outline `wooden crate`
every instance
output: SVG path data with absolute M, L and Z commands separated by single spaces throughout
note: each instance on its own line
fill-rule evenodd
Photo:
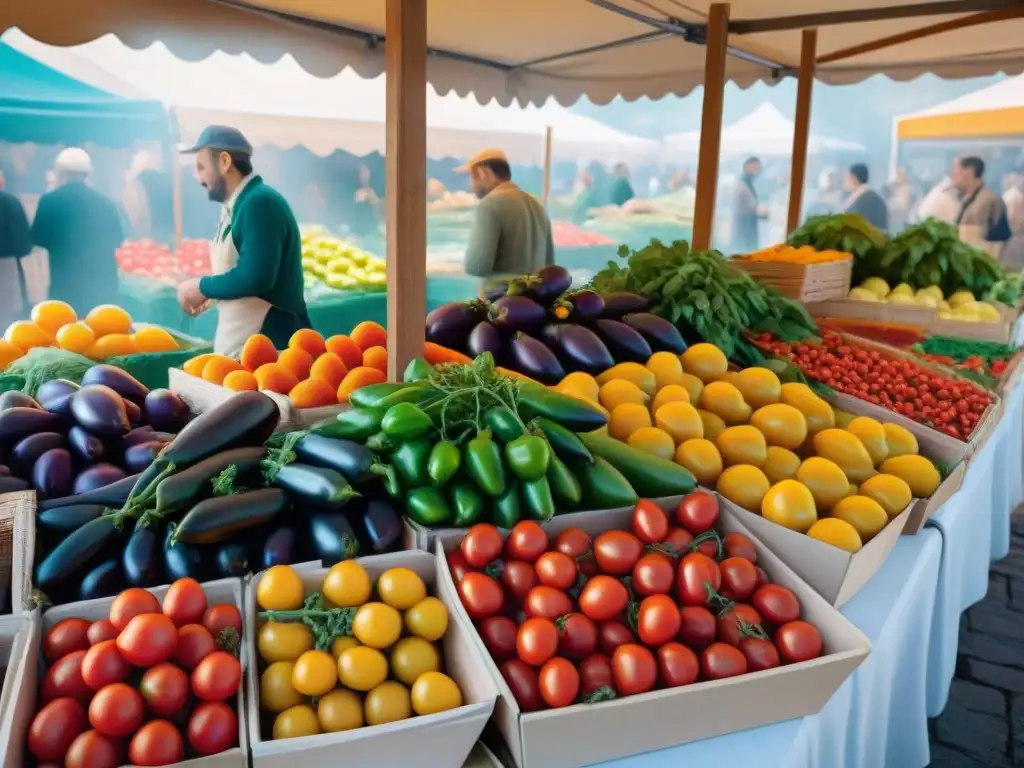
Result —
M 848 318 L 919 327 L 923 335 L 944 335 L 1003 343 L 1010 343 L 1016 315 L 1014 308 L 1000 307 L 1001 320 L 997 322 L 972 322 L 939 318 L 935 308 L 911 304 L 890 304 L 883 302 L 868 302 L 851 299 L 835 299 L 826 301 L 814 301 L 806 305 L 809 312 L 815 318 Z
M 842 260 L 815 264 L 801 264 L 784 262 L 758 261 L 742 259 L 733 259 L 730 263 L 745 271 L 758 282 L 774 288 L 784 295 L 802 302 L 816 302 L 846 296 L 850 289 L 852 266 L 852 258 L 847 258 Z

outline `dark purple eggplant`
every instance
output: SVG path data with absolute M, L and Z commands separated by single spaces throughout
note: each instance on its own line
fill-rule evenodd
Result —
M 400 514 L 388 500 L 380 499 L 372 499 L 367 502 L 362 515 L 362 521 L 366 536 L 373 554 L 379 554 L 391 551 L 399 546 L 402 538 L 402 526 Z
M 501 335 L 497 328 L 486 320 L 477 324 L 469 334 L 467 345 L 467 351 L 474 358 L 489 351 L 497 359 L 502 351 L 503 345 Z
M 127 448 L 124 453 L 124 463 L 129 472 L 134 473 L 142 472 L 152 464 L 163 449 L 167 443 L 160 441 L 149 441 L 151 442 L 140 443 Z
M 73 487 L 73 494 L 77 495 L 87 493 L 110 485 L 124 479 L 128 474 L 120 467 L 107 463 L 100 463 L 84 470 L 75 479 Z
M 686 351 L 687 345 L 679 331 L 671 322 L 651 313 L 642 312 L 624 315 L 622 321 L 641 334 L 650 344 L 654 351 L 668 351 L 678 355 Z
M 548 307 L 561 295 L 569 289 L 572 283 L 572 278 L 570 273 L 565 267 L 557 265 L 548 265 L 537 270 L 526 279 L 527 295 L 543 306 Z
M 627 314 L 647 311 L 650 305 L 648 300 L 642 295 L 626 292 L 617 292 L 603 295 L 604 306 L 603 317 L 611 319 L 620 319 Z
M 578 323 L 589 323 L 601 317 L 604 307 L 604 301 L 598 293 L 590 290 L 579 290 L 558 300 L 555 305 L 556 309 L 555 315 L 558 319 Z
M 42 383 L 36 394 L 37 400 L 45 410 L 65 416 L 69 415 L 71 411 L 71 402 L 76 392 L 80 389 L 79 385 L 71 381 L 63 379 L 56 379 Z
M 277 488 L 261 488 L 228 496 L 218 496 L 206 499 L 194 505 L 175 528 L 175 540 L 193 544 L 207 544 L 220 543 L 244 531 L 248 531 L 271 522 L 288 509 L 288 496 Z
M 64 435 L 56 432 L 41 432 L 26 437 L 19 441 L 12 449 L 9 461 L 9 466 L 13 474 L 23 479 L 32 478 L 32 470 L 37 460 L 46 452 L 55 448 L 62 448 L 66 446 L 66 439 Z
M 64 421 L 59 415 L 48 412 L 35 407 L 16 406 L 0 412 L 0 443 L 12 445 L 27 436 L 42 432 L 56 432 L 63 431 Z
M 10 476 L 0 476 L 0 494 L 28 491 L 31 487 L 28 481 L 18 478 Z
M 174 434 L 182 430 L 187 423 L 191 415 L 188 405 L 175 393 L 167 389 L 154 389 L 146 396 L 143 406 L 143 414 L 145 422 L 156 430 Z
M 285 526 L 273 530 L 265 539 L 262 552 L 262 568 L 266 569 L 278 565 L 289 565 L 297 562 L 298 544 L 298 538 L 293 528 Z
M 309 505 L 314 508 L 339 508 L 344 506 L 352 499 L 361 495 L 352 488 L 344 475 L 334 469 L 295 462 L 285 465 L 278 470 L 272 484 L 285 491 L 301 506 Z
M 127 586 L 118 559 L 112 559 L 101 563 L 84 576 L 79 591 L 79 600 L 89 600 L 112 596 L 123 590 Z
M 55 589 L 84 574 L 88 568 L 105 554 L 115 549 L 120 534 L 110 517 L 100 517 L 87 522 L 67 536 L 37 564 L 33 585 L 45 592 Z
M 143 413 L 142 408 L 130 400 L 122 399 L 124 404 L 130 427 L 134 428 L 140 425 L 143 420 Z
M 594 324 L 594 329 L 614 358 L 620 362 L 635 362 L 646 363 L 653 353 L 651 346 L 639 332 L 621 321 L 608 319 L 599 319 Z
M 506 279 L 488 279 L 483 282 L 480 293 L 480 297 L 488 302 L 492 302 L 508 294 L 510 280 Z
M 480 322 L 485 316 L 485 305 L 478 300 L 450 302 L 434 309 L 426 316 L 426 336 L 427 340 L 452 349 L 461 349 L 469 333 L 476 323 Z
M 544 338 L 568 371 L 582 371 L 596 376 L 614 366 L 615 361 L 606 346 L 594 332 L 584 326 L 576 324 L 550 324 L 544 328 Z
M 12 474 L 8 466 L 4 464 L 0 464 L 0 477 L 10 477 Z
M 75 504 L 101 504 L 107 507 L 120 508 L 127 499 L 141 475 L 132 475 L 119 481 L 84 494 L 42 501 L 37 505 L 40 511 L 60 508 Z
M 154 437 L 155 430 L 150 425 L 143 425 L 133 429 L 127 434 L 121 438 L 121 444 L 122 449 L 126 450 L 132 446 L 153 441 L 159 439 Z
M 101 516 L 107 508 L 102 504 L 73 504 L 68 506 L 38 512 L 36 518 L 36 527 L 47 530 L 64 533 L 75 530 L 88 522 Z
M 146 587 L 155 585 L 158 579 L 160 556 L 160 546 L 158 529 L 152 527 L 135 527 L 122 553 L 121 562 L 122 570 L 129 585 L 139 587 Z
M 248 547 L 244 543 L 236 542 L 228 542 L 218 548 L 215 557 L 215 565 L 218 576 L 225 578 L 241 578 L 250 572 L 249 553 Z
M 124 370 L 115 366 L 106 364 L 101 364 L 90 367 L 83 376 L 81 384 L 83 388 L 89 385 L 104 385 L 115 391 L 124 398 L 133 402 L 138 405 L 142 405 L 149 391 L 144 385 Z
M 309 535 L 316 557 L 322 561 L 323 567 L 329 567 L 340 561 L 353 558 L 358 555 L 358 540 L 346 514 L 338 512 L 326 512 L 309 516 Z
M 170 476 L 162 480 L 157 487 L 155 498 L 155 513 L 162 516 L 187 508 L 204 496 L 212 492 L 214 483 L 222 473 L 233 466 L 237 479 L 242 479 L 259 470 L 266 453 L 262 446 L 258 446 L 221 452 Z
M 70 452 L 63 448 L 54 448 L 45 452 L 36 460 L 32 472 L 32 485 L 41 494 L 49 498 L 55 498 L 67 496 L 71 493 L 74 477 L 73 461 Z
M 101 384 L 93 384 L 82 387 L 72 400 L 71 406 L 72 414 L 76 422 L 90 433 L 103 438 L 120 437 L 127 434 L 131 428 L 125 406 L 125 402 L 121 395 L 109 387 Z
M 294 450 L 300 461 L 313 465 L 333 469 L 339 472 L 352 484 L 368 482 L 376 477 L 371 468 L 375 462 L 373 454 L 363 444 L 352 441 L 329 438 L 314 434 L 307 434 L 296 445 Z
M 197 546 L 179 542 L 173 542 L 174 527 L 169 525 L 163 537 L 162 552 L 162 561 L 164 573 L 171 582 L 181 578 L 192 578 L 202 581 L 207 569 L 203 549 Z
M 557 384 L 565 375 L 564 369 L 555 354 L 542 342 L 524 333 L 516 333 L 509 344 L 512 360 L 511 368 L 545 384 Z
M 505 296 L 492 303 L 489 312 L 489 318 L 494 325 L 501 330 L 508 332 L 520 331 L 530 333 L 538 331 L 544 324 L 546 320 L 546 309 L 531 299 L 524 296 Z
M 76 425 L 69 430 L 67 437 L 69 447 L 75 459 L 84 464 L 95 464 L 103 461 L 107 455 L 107 447 L 103 440 L 89 433 L 80 426 Z
M 24 408 L 41 409 L 40 404 L 32 397 L 22 392 L 12 390 L 0 394 L 0 412 L 13 408 Z

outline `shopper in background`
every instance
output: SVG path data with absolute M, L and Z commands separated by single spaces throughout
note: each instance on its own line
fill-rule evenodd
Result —
M 25 274 L 21 259 L 32 251 L 29 222 L 21 202 L 13 195 L 5 191 L 4 169 L 0 166 L 0 326 L 4 327 L 25 312 L 30 304 Z
M 985 162 L 979 157 L 973 156 L 965 156 L 954 161 L 951 175 L 954 186 L 959 194 L 961 205 L 955 222 L 958 226 L 976 228 L 983 241 L 991 243 L 1004 243 L 1011 238 L 1011 232 L 1005 205 L 1001 197 L 986 187 L 984 183 Z
M 844 187 L 848 194 L 843 210 L 848 213 L 860 215 L 871 225 L 883 232 L 888 231 L 888 210 L 885 202 L 879 194 L 868 186 L 869 172 L 866 164 L 856 163 L 849 168 L 844 178 Z
M 1003 198 L 1006 209 L 1008 222 L 1011 232 L 1011 237 L 1001 255 L 1000 259 L 1008 268 L 1016 270 L 1024 269 L 1024 168 L 1019 168 L 1008 174 L 1007 185 Z
M 630 180 L 630 172 L 628 166 L 624 163 L 618 163 L 614 169 L 615 178 L 612 185 L 610 193 L 610 200 L 611 204 L 621 207 L 636 196 Z
M 919 199 L 918 192 L 911 180 L 905 167 L 900 166 L 896 171 L 891 183 L 884 189 L 889 215 L 889 229 L 891 233 L 897 234 L 905 229 L 909 222 Z
M 465 270 L 467 274 L 484 277 L 494 274 L 527 274 L 541 267 L 554 264 L 554 245 L 551 225 L 544 207 L 535 197 L 524 191 L 512 182 L 510 166 L 504 153 L 499 149 L 484 149 L 457 170 L 470 175 L 472 190 L 481 201 L 475 212 L 465 259 Z
M 732 250 L 739 255 L 755 251 L 759 246 L 758 223 L 760 219 L 767 217 L 767 209 L 759 204 L 758 196 L 754 183 L 761 171 L 761 161 L 756 157 L 750 157 L 744 162 L 741 174 L 735 184 L 732 197 L 732 244 Z
M 97 304 L 116 303 L 118 296 L 118 278 L 115 252 L 125 239 L 120 214 L 112 201 L 86 183 L 92 171 L 91 157 L 82 149 L 73 146 L 60 152 L 55 160 L 54 178 L 55 188 L 41 196 L 31 230 L 32 243 L 47 250 L 48 254 L 50 280 L 48 298 L 67 302 L 82 316 Z

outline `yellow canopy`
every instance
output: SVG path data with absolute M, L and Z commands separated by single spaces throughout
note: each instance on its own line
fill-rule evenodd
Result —
M 916 114 L 897 119 L 897 136 L 899 140 L 1020 137 L 1024 133 L 1024 76 L 1018 76 L 966 95 Z

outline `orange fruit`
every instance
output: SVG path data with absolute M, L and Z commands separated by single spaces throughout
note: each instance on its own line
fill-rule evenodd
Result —
M 33 322 L 25 321 L 14 321 L 7 329 L 4 335 L 4 340 L 25 352 L 33 348 L 54 346 L 55 338 Z
M 289 369 L 296 377 L 299 382 L 308 378 L 314 361 L 313 356 L 308 352 L 300 348 L 290 348 L 283 351 L 279 356 L 277 362 L 281 365 Z
M 291 369 L 279 362 L 265 364 L 255 371 L 255 375 L 260 391 L 270 391 L 278 394 L 287 395 L 299 383 L 297 378 Z
M 4 370 L 15 360 L 23 356 L 24 352 L 18 347 L 4 340 L 0 340 L 0 371 Z
M 95 307 L 87 314 L 85 321 L 93 330 L 98 338 L 110 334 L 131 334 L 132 319 L 126 311 L 116 305 L 106 304 Z
M 310 378 L 298 383 L 289 393 L 289 398 L 297 409 L 312 408 L 337 405 L 337 391 L 326 382 L 317 378 Z
M 148 353 L 178 351 L 179 345 L 172 335 L 165 329 L 157 326 L 146 326 L 136 331 L 132 337 L 139 352 Z
M 387 334 L 386 329 L 376 322 L 370 321 L 362 321 L 352 331 L 350 335 L 352 340 L 364 351 L 376 346 L 387 347 Z
M 53 336 L 65 325 L 76 322 L 78 318 L 74 309 L 67 303 L 57 300 L 49 300 L 38 303 L 32 310 L 31 319 L 34 323 Z
M 295 332 L 290 339 L 288 345 L 290 349 L 301 349 L 306 351 L 315 359 L 327 351 L 324 338 L 319 333 L 312 329 L 304 328 Z
M 137 354 L 138 350 L 131 335 L 122 333 L 112 333 L 98 338 L 85 354 L 89 358 L 102 361 L 114 357 Z
M 83 322 L 79 321 L 66 324 L 59 329 L 56 335 L 57 344 L 62 349 L 79 354 L 83 354 L 92 347 L 96 340 L 95 334 L 91 328 Z
M 217 385 L 222 385 L 226 376 L 233 371 L 243 370 L 241 364 L 237 361 L 231 358 L 220 355 L 216 355 L 207 361 L 203 368 L 202 377 L 204 380 Z
M 342 404 L 348 403 L 351 393 L 360 388 L 372 384 L 381 383 L 387 380 L 386 374 L 375 368 L 360 366 L 350 370 L 344 378 L 337 392 L 337 401 Z
M 363 365 L 367 367 L 375 368 L 385 373 L 387 372 L 388 356 L 386 347 L 381 346 L 373 346 L 363 352 Z
M 226 389 L 233 391 L 254 391 L 258 390 L 258 382 L 255 375 L 251 372 L 246 370 L 233 370 L 224 377 L 222 384 Z
M 202 376 L 202 372 L 205 365 L 209 360 L 216 356 L 214 353 L 204 353 L 191 358 L 184 363 L 183 370 L 186 374 L 199 378 Z
M 277 362 L 278 354 L 273 343 L 267 336 L 260 334 L 254 334 L 247 339 L 240 354 L 240 362 L 247 371 L 253 372 L 263 365 L 269 363 Z
M 325 343 L 327 351 L 337 355 L 344 363 L 347 369 L 351 370 L 362 365 L 363 350 L 348 335 L 335 335 L 328 338 Z
M 326 352 L 315 360 L 310 370 L 309 377 L 322 380 L 331 386 L 335 393 L 348 371 L 347 367 L 339 356 L 330 352 Z

